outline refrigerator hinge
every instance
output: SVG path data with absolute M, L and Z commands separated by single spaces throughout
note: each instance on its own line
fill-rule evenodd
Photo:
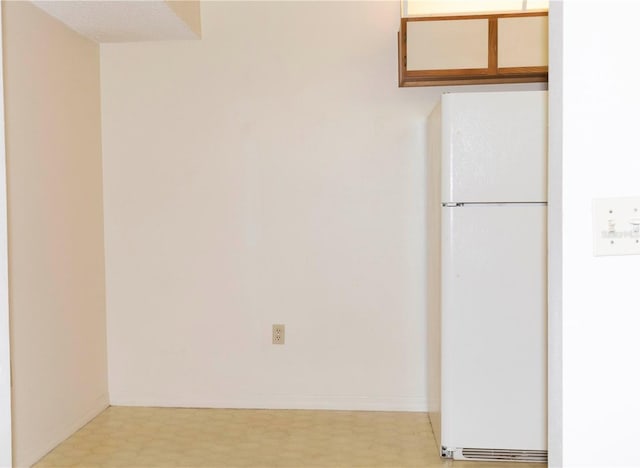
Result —
M 464 205 L 464 203 L 461 203 L 450 202 L 446 203 L 443 203 L 442 206 L 445 207 L 463 207 Z
M 452 459 L 454 454 L 454 450 L 443 446 L 442 445 L 440 451 L 440 455 L 443 459 L 444 458 Z

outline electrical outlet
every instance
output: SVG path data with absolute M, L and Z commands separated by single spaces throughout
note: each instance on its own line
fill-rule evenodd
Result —
M 283 324 L 273 324 L 272 327 L 272 344 L 284 344 L 285 342 L 285 325 Z

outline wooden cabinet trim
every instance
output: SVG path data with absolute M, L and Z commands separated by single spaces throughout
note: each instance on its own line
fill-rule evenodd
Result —
M 538 16 L 548 16 L 548 10 L 529 10 L 527 11 L 499 12 L 487 13 L 475 13 L 459 14 L 457 13 L 433 15 L 409 17 L 402 17 L 401 21 L 407 22 L 412 21 L 434 21 L 441 20 L 464 19 L 482 19 L 519 17 Z
M 503 67 L 497 69 L 497 74 L 501 76 L 530 74 L 533 75 L 548 74 L 548 67 Z
M 425 76 L 425 72 L 420 70 L 410 71 L 406 71 L 406 77 L 409 78 L 434 77 L 450 77 L 454 78 L 456 77 L 463 78 L 469 76 L 488 76 L 492 72 L 487 68 L 470 68 L 468 69 L 454 69 L 432 70 L 428 70 L 428 76 Z
M 497 72 L 498 60 L 498 18 L 489 18 L 488 21 L 488 74 L 494 74 Z

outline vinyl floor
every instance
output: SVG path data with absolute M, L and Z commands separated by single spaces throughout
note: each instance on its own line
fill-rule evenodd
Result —
M 332 468 L 432 468 L 439 467 L 462 468 L 542 468 L 545 464 L 465 462 L 440 459 L 427 415 L 422 413 L 341 411 L 197 409 L 119 407 L 110 407 L 36 463 L 35 468 L 64 467 L 121 467 L 136 468 L 177 467 Z

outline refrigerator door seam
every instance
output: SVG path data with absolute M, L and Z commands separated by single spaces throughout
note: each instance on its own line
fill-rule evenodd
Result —
M 442 207 L 448 208 L 463 207 L 468 205 L 471 206 L 502 206 L 507 205 L 530 206 L 547 206 L 547 202 L 452 202 L 448 202 L 446 203 L 442 203 Z

